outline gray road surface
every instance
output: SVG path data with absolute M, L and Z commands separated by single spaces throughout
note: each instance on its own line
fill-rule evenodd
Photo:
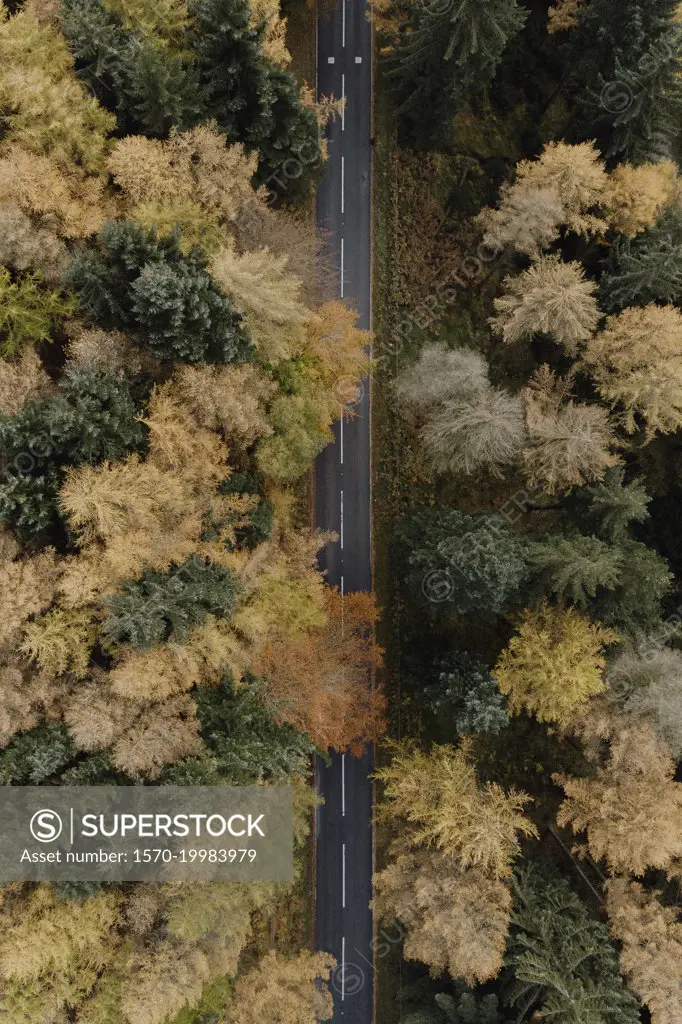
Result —
M 335 10 L 320 16 L 318 28 L 318 95 L 346 97 L 344 117 L 335 119 L 329 129 L 329 159 L 326 174 L 318 189 L 317 212 L 318 225 L 329 233 L 329 246 L 338 267 L 339 295 L 353 303 L 360 313 L 359 327 L 370 327 L 370 300 L 371 30 L 366 14 L 366 0 L 336 0 Z M 317 783 L 325 802 L 317 814 L 317 893 L 316 948 L 334 955 L 339 965 L 333 979 L 336 1024 L 371 1024 L 373 1017 L 372 915 L 370 910 L 372 867 L 372 751 L 360 759 L 344 754 L 333 755 L 329 768 L 318 758 Z M 370 517 L 370 413 L 369 390 L 366 386 L 355 418 L 335 427 L 335 442 L 318 458 L 316 476 L 316 522 L 319 527 L 336 531 L 341 539 L 324 550 L 320 561 L 328 573 L 328 581 L 346 593 L 372 588 Z

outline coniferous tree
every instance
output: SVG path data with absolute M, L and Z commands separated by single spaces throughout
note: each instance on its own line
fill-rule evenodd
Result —
M 638 1004 L 625 987 L 619 972 L 618 957 L 604 925 L 590 918 L 587 909 L 563 880 L 546 878 L 528 869 L 516 873 L 513 882 L 515 906 L 511 919 L 511 937 L 506 961 L 512 978 L 505 999 L 522 1017 L 538 1015 L 550 1021 L 564 1021 L 568 1024 L 639 1024 Z
M 269 181 L 270 188 L 290 196 L 304 189 L 323 162 L 319 127 L 314 108 L 303 106 L 292 73 L 270 65 L 263 55 L 264 22 L 253 22 L 249 0 L 192 0 L 188 6 L 193 28 L 188 40 L 205 107 L 230 139 L 242 142 L 250 150 L 256 149 L 260 155 L 258 178 L 261 182 Z M 298 173 L 282 175 L 276 173 L 291 160 Z
M 190 64 L 178 54 L 126 29 L 111 9 L 100 0 L 66 0 L 60 7 L 60 22 L 77 62 L 80 76 L 94 93 L 103 106 L 116 114 L 119 130 L 127 134 L 142 132 L 147 135 L 164 137 L 172 127 L 186 127 L 198 117 L 202 111 Z
M 413 8 L 411 30 L 403 34 L 392 56 L 389 77 L 393 79 L 398 109 L 410 126 L 410 131 L 425 141 L 432 139 L 445 125 L 468 94 L 482 91 L 492 79 L 509 39 L 518 33 L 524 24 L 528 13 L 513 0 L 491 0 L 483 6 L 472 0 L 455 0 L 454 4 L 434 4 Z
M 618 311 L 632 305 L 646 305 L 653 302 L 677 304 L 682 296 L 682 209 L 675 205 L 661 216 L 655 225 L 634 238 L 616 237 L 610 251 L 609 258 L 600 282 L 600 298 L 605 308 L 610 311 Z
M 435 662 L 433 673 L 436 679 L 423 687 L 423 699 L 430 711 L 442 722 L 445 716 L 452 716 L 456 730 L 462 733 L 499 732 L 509 724 L 505 700 L 499 691 L 495 678 L 488 667 L 476 657 L 465 651 L 455 651 Z
M 128 642 L 140 650 L 146 650 L 172 637 L 176 642 L 183 643 L 194 626 L 202 622 L 208 615 L 229 616 L 233 613 L 241 587 L 231 571 L 220 566 L 212 565 L 192 555 L 181 565 L 172 567 L 168 573 L 147 572 L 140 579 L 123 584 L 123 593 L 109 598 L 106 603 L 107 615 L 102 627 L 103 637 L 112 645 Z
M 570 36 L 569 61 L 583 90 L 579 98 L 573 130 L 580 139 L 596 139 L 600 149 L 608 156 L 624 157 L 636 162 L 658 155 L 674 132 L 682 94 L 679 81 L 678 70 L 682 40 L 679 26 L 674 19 L 677 3 L 673 0 L 593 0 L 578 13 L 579 26 Z
M 601 589 L 612 590 L 622 581 L 623 557 L 617 548 L 595 537 L 579 535 L 569 536 L 551 534 L 539 541 L 531 541 L 528 546 L 528 562 L 531 573 L 538 581 L 541 588 L 554 596 L 585 609 L 589 607 L 591 601 Z
M 218 687 L 200 689 L 194 696 L 201 727 L 201 734 L 221 778 L 235 784 L 243 784 L 259 780 L 284 779 L 294 774 L 304 774 L 309 770 L 310 757 L 315 748 L 305 733 L 300 733 L 286 723 L 278 724 L 276 720 L 277 707 L 268 703 L 267 686 L 260 681 L 252 680 L 236 688 L 230 677 L 224 677 Z
M 130 452 L 143 448 L 147 430 L 137 418 L 136 402 L 129 386 L 120 378 L 91 368 L 72 367 L 66 373 L 55 396 L 44 398 L 30 398 L 17 414 L 0 421 L 0 445 L 3 455 L 3 469 L 0 481 L 0 519 L 19 533 L 25 541 L 44 543 L 58 530 L 57 494 L 67 467 L 85 462 L 94 463 L 104 459 L 117 460 Z
M 100 232 L 98 250 L 78 254 L 66 275 L 66 279 L 77 295 L 83 312 L 105 327 L 127 329 L 137 332 L 142 344 L 147 344 L 159 357 L 187 362 L 212 362 L 223 363 L 242 360 L 249 355 L 250 344 L 241 325 L 241 319 L 228 296 L 223 293 L 206 270 L 204 258 L 196 251 L 182 255 L 176 234 L 161 238 L 132 221 L 111 221 Z
M 517 589 L 527 574 L 524 543 L 520 538 L 509 530 L 507 522 L 502 517 L 481 512 L 470 516 L 456 510 L 441 506 L 411 514 L 399 524 L 398 533 L 410 568 L 408 580 L 414 594 L 435 611 L 468 614 L 474 611 L 497 612 Z
M 614 467 L 607 470 L 602 481 L 583 488 L 574 494 L 569 503 L 569 509 L 580 524 L 590 524 L 599 536 L 610 542 L 617 542 L 627 538 L 630 524 L 644 522 L 649 516 L 648 506 L 651 498 L 646 492 L 643 482 L 636 478 L 625 484 L 625 471 L 620 467 Z

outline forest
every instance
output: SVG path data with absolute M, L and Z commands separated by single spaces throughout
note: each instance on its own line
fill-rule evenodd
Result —
M 682 1019 L 682 553 L 680 538 L 682 390 L 682 9 L 675 0 L 460 0 L 442 3 L 372 0 L 378 62 L 376 89 L 374 458 L 378 637 L 385 650 L 388 735 L 378 748 L 377 1021 L 388 1024 L 505 1024 L 546 1021 L 552 1024 L 678 1024 Z
M 324 125 L 338 105 L 315 96 L 292 72 L 284 19 L 275 0 L 30 0 L 0 6 L 0 744 L 0 782 L 6 786 L 292 784 L 297 877 L 292 884 L 13 882 L 0 889 L 0 1011 L 8 1024 L 237 1024 L 329 1019 L 331 957 L 309 951 L 311 824 L 317 799 L 310 776 L 312 754 L 373 741 L 384 729 L 384 697 L 366 688 L 366 673 L 382 659 L 372 634 L 378 612 L 371 594 L 346 594 L 342 632 L 340 594 L 325 583 L 316 555 L 331 538 L 310 529 L 310 468 L 370 366 L 354 309 L 337 300 L 327 259 L 308 210 L 325 158 Z

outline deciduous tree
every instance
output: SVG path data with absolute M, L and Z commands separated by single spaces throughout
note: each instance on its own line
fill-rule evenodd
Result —
M 612 452 L 617 441 L 606 411 L 598 406 L 579 403 L 569 397 L 573 379 L 558 380 L 546 365 L 537 370 L 528 386 L 522 393 L 526 411 L 526 422 L 531 443 L 523 452 L 524 471 L 532 487 L 542 486 L 549 494 L 569 490 L 574 486 L 600 479 L 608 469 L 618 463 L 618 457 Z
M 666 742 L 675 758 L 682 755 L 682 651 L 666 647 L 654 637 L 639 640 L 638 644 L 625 646 L 608 666 L 609 699 L 628 712 L 649 719 Z
M 6 267 L 0 267 L 0 356 L 15 357 L 23 349 L 40 342 L 50 342 L 53 329 L 64 319 L 75 311 L 75 298 L 59 289 L 45 287 L 38 274 L 27 274 L 13 281 Z
M 497 315 L 489 320 L 493 330 L 509 343 L 532 338 L 537 333 L 548 334 L 569 353 L 574 353 L 593 333 L 601 316 L 594 295 L 596 286 L 585 278 L 581 265 L 576 262 L 564 263 L 558 255 L 541 256 L 521 275 L 505 278 L 502 284 L 503 294 L 494 300 Z
M 396 749 L 389 765 L 376 771 L 375 777 L 383 783 L 385 799 L 380 811 L 385 820 L 401 824 L 400 841 L 405 848 L 435 847 L 441 854 L 458 862 L 463 871 L 475 868 L 494 878 L 502 878 L 511 873 L 513 860 L 520 851 L 520 835 L 536 835 L 535 827 L 524 814 L 523 808 L 530 798 L 524 793 L 512 788 L 507 792 L 496 783 L 479 784 L 468 742 L 463 742 L 459 748 L 434 745 L 427 754 L 415 746 L 404 745 Z
M 381 688 L 372 683 L 372 673 L 381 663 L 381 652 L 374 639 L 373 632 L 378 613 L 372 595 L 363 593 L 347 594 L 342 598 L 338 591 L 329 589 L 324 594 L 326 622 L 301 637 L 276 637 L 266 644 L 252 668 L 267 681 L 270 698 L 279 705 L 278 721 L 289 723 L 302 732 L 306 732 L 319 748 L 343 749 L 348 746 L 359 750 L 383 733 L 385 701 Z
M 451 472 L 470 475 L 483 471 L 499 477 L 503 476 L 503 471 L 515 462 L 521 453 L 526 437 L 523 405 L 520 397 L 488 386 L 478 394 L 464 399 L 445 402 L 428 415 L 420 433 L 427 454 L 434 468 L 440 472 Z
M 675 1024 L 682 1013 L 682 927 L 676 907 L 662 905 L 656 892 L 647 892 L 640 883 L 617 877 L 606 883 L 607 895 L 606 904 L 611 932 L 621 945 L 621 967 L 636 995 L 648 1006 L 654 1024 Z
M 514 183 L 502 185 L 498 210 L 487 208 L 477 218 L 485 233 L 485 244 L 497 247 L 511 244 L 520 251 L 532 256 L 538 254 L 557 237 L 561 226 L 575 233 L 585 235 L 603 232 L 607 224 L 597 211 L 608 198 L 609 179 L 594 143 L 569 144 L 562 142 L 549 142 L 536 161 L 522 161 L 517 165 Z
M 480 867 L 462 868 L 457 859 L 438 851 L 421 850 L 402 854 L 375 875 L 377 913 L 383 918 L 397 920 L 405 927 L 404 955 L 409 959 L 424 962 L 435 976 L 447 971 L 452 977 L 462 977 L 469 983 L 484 982 L 496 976 L 501 969 L 508 931 L 511 896 L 506 882 L 488 876 Z
M 515 633 L 493 670 L 501 692 L 507 695 L 511 712 L 518 714 L 522 709 L 542 720 L 569 725 L 584 708 L 591 697 L 604 691 L 606 686 L 601 676 L 605 665 L 603 647 L 616 639 L 616 634 L 598 626 L 572 608 L 567 609 L 543 603 L 536 611 L 525 611 Z
M 613 228 L 625 236 L 633 237 L 656 223 L 657 219 L 676 199 L 679 190 L 677 166 L 670 160 L 662 160 L 657 163 L 647 163 L 636 166 L 626 163 L 619 164 L 610 175 L 609 182 L 610 195 L 608 205 L 608 215 Z
M 660 306 L 651 304 L 642 309 L 631 308 L 607 319 L 605 328 L 590 340 L 583 354 L 584 364 L 595 379 L 600 394 L 611 407 L 621 409 L 625 429 L 632 434 L 643 423 L 649 437 L 657 432 L 672 433 L 682 424 L 682 313 L 672 305 Z
M 256 967 L 243 975 L 236 983 L 234 994 L 223 1019 L 224 1024 L 310 1024 L 330 1020 L 333 1014 L 333 1000 L 329 988 L 330 974 L 336 963 L 328 954 L 303 951 L 292 957 L 285 957 L 271 949 Z
M 556 817 L 561 826 L 571 824 L 576 832 L 586 832 L 588 850 L 595 859 L 606 861 L 611 871 L 623 871 L 641 874 L 649 867 L 665 869 L 673 859 L 682 853 L 682 784 L 674 782 L 675 765 L 668 749 L 649 723 L 622 723 L 611 740 L 609 756 L 593 778 L 573 778 L 559 774 L 554 779 L 565 789 L 566 797 Z

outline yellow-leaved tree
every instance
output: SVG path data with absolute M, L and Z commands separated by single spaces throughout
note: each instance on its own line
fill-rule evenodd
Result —
M 302 951 L 295 956 L 285 956 L 271 950 L 263 958 L 258 965 L 240 977 L 235 986 L 234 994 L 221 1024 L 313 1024 L 331 1019 L 333 1014 L 333 999 L 329 988 L 330 974 L 337 962 L 327 954 Z
M 654 225 L 659 215 L 675 201 L 679 194 L 679 176 L 676 164 L 670 160 L 662 160 L 657 163 L 646 163 L 636 166 L 627 163 L 619 164 L 610 175 L 609 183 L 610 189 L 607 206 L 607 215 L 613 228 L 624 235 L 631 237 Z
M 479 784 L 468 741 L 457 748 L 435 745 L 426 753 L 411 743 L 396 747 L 390 764 L 375 774 L 385 788 L 380 813 L 386 823 L 394 828 L 396 837 L 390 846 L 391 862 L 375 876 L 378 912 L 385 918 L 396 917 L 407 930 L 404 949 L 408 957 L 424 961 L 435 974 L 447 970 L 454 976 L 463 975 L 471 984 L 497 976 L 502 964 L 512 904 L 508 881 L 514 859 L 520 851 L 520 835 L 536 835 L 535 827 L 522 811 L 529 798 L 515 789 L 506 792 L 496 783 Z
M 620 960 L 622 970 L 635 994 L 650 1009 L 652 1024 L 677 1024 L 682 1018 L 682 923 L 677 906 L 664 906 L 658 899 L 658 893 L 645 890 L 640 883 L 617 877 L 606 883 L 607 894 L 606 907 L 612 933 L 621 946 Z
M 600 211 L 609 194 L 609 178 L 598 151 L 592 142 L 571 145 L 563 142 L 549 142 L 537 160 L 519 162 L 513 184 L 502 184 L 498 209 L 486 208 L 475 218 L 484 232 L 484 243 L 494 249 L 510 247 L 531 256 L 538 255 L 558 237 L 562 227 L 581 235 L 601 234 L 607 225 Z
M 397 747 L 389 765 L 376 771 L 376 777 L 384 786 L 384 800 L 380 812 L 385 821 L 401 823 L 401 843 L 409 848 L 432 847 L 455 859 L 463 870 L 476 866 L 497 879 L 511 874 L 513 860 L 520 851 L 519 835 L 536 835 L 535 828 L 522 810 L 530 798 L 523 792 L 513 789 L 506 792 L 496 783 L 479 784 L 469 742 L 464 742 L 458 747 L 434 745 L 427 753 L 412 745 Z
M 436 850 L 419 850 L 401 853 L 375 877 L 375 901 L 378 915 L 386 920 L 399 921 L 406 931 L 403 949 L 405 957 L 426 963 L 435 976 L 447 971 L 453 977 L 461 976 L 470 985 L 495 978 L 501 969 L 507 939 L 512 898 L 507 882 L 491 877 L 477 866 L 463 869 L 458 859 Z
M 600 480 L 608 469 L 618 464 L 619 458 L 614 452 L 616 441 L 615 431 L 604 408 L 596 404 L 577 402 L 571 397 L 573 377 L 557 378 L 546 364 L 537 368 L 527 387 L 522 390 L 529 444 L 522 452 L 522 469 L 532 487 L 540 486 L 550 494 L 569 491 L 573 487 Z
M 563 262 L 557 254 L 539 257 L 523 274 L 503 279 L 502 285 L 503 294 L 493 300 L 497 315 L 489 320 L 494 331 L 508 343 L 531 338 L 538 333 L 548 334 L 569 353 L 575 353 L 583 342 L 587 341 L 594 331 L 601 316 L 595 296 L 596 286 L 585 278 L 581 265 L 576 262 Z
M 604 859 L 612 872 L 624 871 L 641 874 L 648 868 L 667 868 L 675 858 L 682 856 L 682 784 L 674 781 L 675 763 L 667 747 L 649 722 L 627 721 L 618 725 L 611 738 L 608 756 L 592 778 L 577 778 L 557 774 L 555 778 L 567 794 L 556 818 L 561 826 L 571 824 L 575 832 L 586 832 L 589 853 L 597 860 Z
M 590 698 L 606 690 L 603 673 L 606 662 L 603 652 L 605 646 L 617 638 L 615 632 L 601 628 L 573 608 L 554 606 L 545 602 L 536 610 L 528 609 L 524 612 L 516 632 L 503 652 L 493 670 L 501 692 L 507 695 L 510 711 L 517 714 L 524 710 L 542 721 L 556 722 L 566 727 L 581 713 Z
M 590 339 L 583 353 L 583 365 L 594 378 L 600 395 L 613 408 L 620 411 L 625 429 L 633 434 L 642 424 L 648 436 L 658 433 L 674 433 L 682 424 L 682 314 L 675 306 L 650 304 L 643 308 L 628 308 L 616 315 L 607 318 L 605 328 Z

